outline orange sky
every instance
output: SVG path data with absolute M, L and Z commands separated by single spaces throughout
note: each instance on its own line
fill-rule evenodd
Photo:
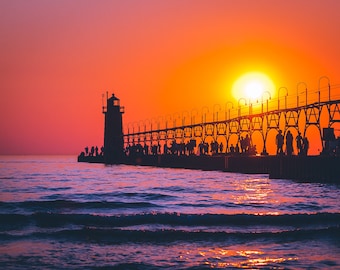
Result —
M 238 77 L 249 71 L 261 71 L 271 77 L 277 87 L 284 86 L 294 93 L 298 82 L 303 81 L 311 88 L 317 89 L 319 77 L 327 75 L 333 84 L 340 84 L 340 37 L 339 33 L 340 19 L 340 0 L 296 0 L 276 1 L 266 0 L 248 1 L 184 0 L 162 1 L 155 0 L 115 1 L 75 1 L 13 0 L 0 2 L 0 87 L 1 91 L 0 108 L 0 154 L 77 154 L 87 145 L 103 145 L 103 120 L 101 95 L 106 91 L 114 92 L 120 99 L 125 108 L 124 120 L 125 124 L 202 107 L 231 100 L 231 86 Z

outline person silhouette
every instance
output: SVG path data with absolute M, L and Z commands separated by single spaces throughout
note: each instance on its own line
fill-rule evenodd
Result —
M 238 142 L 235 147 L 235 153 L 239 154 L 240 152 L 240 148 Z
M 303 155 L 307 156 L 308 155 L 309 143 L 308 139 L 309 138 L 305 137 L 302 139 L 302 143 Z
M 245 152 L 249 152 L 250 148 L 250 138 L 248 134 L 247 134 L 245 138 L 244 139 L 244 144 Z
M 276 136 L 277 153 L 277 155 L 281 155 L 283 154 L 283 150 L 284 138 L 282 134 L 282 130 L 279 130 L 278 134 Z
M 298 134 L 296 138 L 295 137 L 298 153 L 298 155 L 302 154 L 302 137 L 300 132 L 298 132 Z
M 245 140 L 242 135 L 240 138 L 241 151 L 243 154 L 246 150 L 245 144 Z
M 286 135 L 286 152 L 288 156 L 291 156 L 293 152 L 293 137 L 289 129 Z

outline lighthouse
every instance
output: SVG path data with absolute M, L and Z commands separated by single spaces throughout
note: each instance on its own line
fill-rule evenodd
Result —
M 104 160 L 106 164 L 118 164 L 122 162 L 124 157 L 124 147 L 123 132 L 122 115 L 124 112 L 124 107 L 120 106 L 120 100 L 113 94 L 109 99 L 107 96 L 107 104 L 106 109 L 103 105 L 103 112 L 105 116 L 104 133 Z

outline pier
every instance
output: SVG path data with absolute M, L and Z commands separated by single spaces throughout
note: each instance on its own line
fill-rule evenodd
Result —
M 102 107 L 105 118 L 104 145 L 102 153 L 96 155 L 83 152 L 78 158 L 78 161 L 112 164 L 126 164 L 224 171 L 246 173 L 264 173 L 269 174 L 270 178 L 283 178 L 301 180 L 339 182 L 340 148 L 340 136 L 335 134 L 339 131 L 340 117 L 340 96 L 332 93 L 333 89 L 340 88 L 340 85 L 331 86 L 328 77 L 320 77 L 318 90 L 309 91 L 305 83 L 299 82 L 294 94 L 290 96 L 286 87 L 279 88 L 277 98 L 273 100 L 269 92 L 259 101 L 239 99 L 237 106 L 230 102 L 225 102 L 224 107 L 219 104 L 215 104 L 212 111 L 205 107 L 201 109 L 201 114 L 195 109 L 190 113 L 186 111 L 181 114 L 177 113 L 172 116 L 132 124 L 128 124 L 123 128 L 122 116 L 125 110 L 116 96 L 107 97 L 107 105 Z M 321 146 L 320 155 L 310 156 L 308 152 L 309 144 L 308 135 L 309 129 L 317 134 L 317 143 Z M 327 83 L 321 88 L 323 82 Z

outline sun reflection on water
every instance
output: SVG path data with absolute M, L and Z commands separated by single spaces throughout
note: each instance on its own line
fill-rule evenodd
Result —
M 234 250 L 222 248 L 215 248 L 213 249 L 209 249 L 205 251 L 200 250 L 198 253 L 200 256 L 204 257 L 204 265 L 208 266 L 211 268 L 219 268 L 232 267 L 248 269 L 253 268 L 262 267 L 274 267 L 277 269 L 282 269 L 284 268 L 279 266 L 286 262 L 291 261 L 298 261 L 298 257 L 288 256 L 286 258 L 278 256 L 274 254 L 265 254 L 265 252 L 258 250 Z
M 270 186 L 270 182 L 265 179 L 261 178 L 261 179 L 252 178 L 238 183 L 236 187 L 235 186 L 236 192 L 231 196 L 236 204 L 261 204 L 276 203 L 279 201 L 272 196 L 273 192 L 272 188 Z

